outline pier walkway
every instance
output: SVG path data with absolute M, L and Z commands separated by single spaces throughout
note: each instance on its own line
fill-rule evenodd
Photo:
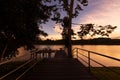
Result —
M 44 59 L 40 61 L 30 70 L 23 76 L 18 80 L 97 80 L 93 75 L 89 73 L 87 67 L 86 67 L 80 62 L 76 59 L 72 58 L 67 58 L 67 55 L 64 53 L 56 52 L 55 57 L 50 59 Z
M 73 57 L 75 58 L 68 58 L 68 57 L 64 50 L 60 49 L 62 50 L 40 50 L 33 52 L 32 51 L 32 56 L 30 53 L 30 59 L 29 59 L 21 64 L 20 66 L 18 63 L 18 68 L 16 65 L 16 68 L 10 68 L 11 71 L 7 73 L 8 68 L 9 70 L 9 64 L 7 69 L 7 66 L 6 69 L 4 67 L 2 68 L 7 71 L 3 71 L 3 73 L 1 75 L 0 80 L 120 80 L 120 69 L 119 65 L 120 59 L 109 56 L 99 53 L 83 49 L 79 48 L 74 48 L 73 51 Z M 102 57 L 110 59 L 113 61 L 117 61 L 118 63 L 118 67 L 110 67 L 101 63 L 100 61 L 98 62 L 97 60 L 93 59 L 92 54 Z M 93 62 L 100 66 L 101 67 L 94 67 L 92 64 Z M 87 64 L 87 67 L 82 64 L 83 62 Z M 5 64 L 1 64 L 2 67 Z M 13 63 L 12 64 L 14 67 Z

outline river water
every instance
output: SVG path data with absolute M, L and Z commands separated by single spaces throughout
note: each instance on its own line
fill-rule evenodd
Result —
M 84 45 L 82 46 L 76 45 L 72 47 L 75 48 L 76 47 L 89 50 L 95 52 L 109 56 L 120 59 L 120 46 L 118 45 Z M 91 58 L 107 66 L 114 66 L 112 67 L 117 66 L 119 66 L 120 68 L 120 62 L 114 60 L 99 56 L 92 54 L 91 53 Z M 94 66 L 100 66 L 92 62 L 90 63 Z M 81 53 L 83 53 L 87 55 L 87 53 L 81 51 Z
M 72 49 L 76 48 L 74 47 L 85 49 L 96 52 L 109 56 L 114 57 L 120 59 L 120 46 L 118 45 L 109 45 L 111 46 L 107 45 L 81 45 L 83 46 L 79 45 L 76 45 L 72 46 Z M 91 54 L 91 58 L 107 66 L 119 66 L 120 68 L 120 62 L 116 61 L 103 57 L 98 56 Z M 54 50 L 58 49 L 63 48 L 65 47 L 62 45 L 36 45 L 36 48 L 41 49 L 48 47 L 52 48 L 50 49 L 56 49 Z M 29 51 L 25 51 L 23 48 L 19 49 L 20 54 L 18 55 L 21 56 L 26 53 L 30 54 L 29 53 Z M 92 62 L 90 63 L 94 66 L 100 66 Z M 86 53 L 81 51 L 82 53 L 88 55 Z M 26 58 L 28 57 L 24 58 L 24 59 L 28 59 Z M 86 58 L 85 60 L 87 60 Z

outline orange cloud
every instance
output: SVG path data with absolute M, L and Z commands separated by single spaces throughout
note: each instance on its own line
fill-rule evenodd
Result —
M 45 38 L 45 39 L 49 39 L 54 40 L 62 39 L 62 36 L 59 34 L 53 34 L 55 35 L 50 35 Z

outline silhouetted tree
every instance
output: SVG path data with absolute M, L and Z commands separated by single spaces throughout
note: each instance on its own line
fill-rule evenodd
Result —
M 58 0 L 59 3 L 63 3 L 59 6 L 58 10 L 60 7 L 60 11 L 62 9 L 63 10 L 64 14 L 65 15 L 61 17 L 60 12 L 62 12 L 63 11 L 58 12 L 56 12 L 56 18 L 53 18 L 53 20 L 56 20 L 58 22 L 63 22 L 63 24 L 62 24 L 64 29 L 62 30 L 64 30 L 63 34 L 66 30 L 67 33 L 64 35 L 68 35 L 64 37 L 67 38 L 64 40 L 67 40 L 68 44 L 66 44 L 66 46 L 68 49 L 68 56 L 71 57 L 72 57 L 72 53 L 71 42 L 71 30 L 72 32 L 71 28 L 72 18 L 76 18 L 81 10 L 83 10 L 81 6 L 87 6 L 88 5 L 88 1 L 87 0 L 62 0 Z M 74 5 L 74 1 L 77 3 Z
M 55 6 L 47 5 L 47 3 L 50 3 L 49 0 L 17 0 L 0 0 L 0 42 L 1 40 L 0 44 L 3 46 L 0 46 L 1 57 L 5 56 L 3 55 L 8 55 L 12 53 L 12 52 L 17 50 L 17 48 L 21 47 L 26 45 L 28 49 L 32 48 L 33 47 L 33 43 L 37 40 L 39 35 L 47 36 L 47 34 L 43 31 L 40 30 L 38 26 L 39 25 L 48 21 L 48 20 L 52 14 L 51 10 L 52 11 L 54 7 Z
M 104 36 L 109 37 L 109 33 L 110 35 L 114 30 L 115 28 L 116 30 L 117 26 L 105 25 L 107 26 L 100 26 L 102 25 L 98 26 L 93 24 L 81 24 L 80 29 L 79 33 L 78 31 L 78 36 L 82 39 L 86 36 L 88 35 L 92 37 L 97 36 Z
M 48 21 L 48 19 L 51 19 L 57 22 L 62 22 L 63 17 L 61 17 L 61 13 L 59 10 L 63 9 L 62 10 L 62 12 L 67 12 L 65 16 L 67 16 L 71 19 L 73 17 L 77 17 L 79 13 L 80 9 L 81 11 L 82 9 L 80 5 L 81 4 L 83 4 L 85 7 L 87 4 L 87 0 L 75 0 L 79 2 L 78 3 L 75 8 L 73 12 L 71 12 L 70 12 L 70 1 L 68 0 L 0 0 L 0 38 L 1 42 L 0 44 L 2 44 L 1 49 L 0 47 L 2 54 L 1 56 L 8 55 L 14 51 L 16 51 L 18 47 L 24 46 L 26 45 L 28 49 L 32 48 L 33 47 L 33 43 L 37 40 L 38 40 L 38 37 L 40 34 L 46 36 L 47 34 L 43 31 L 40 30 L 38 26 L 39 25 Z M 67 15 L 71 15 L 69 14 L 72 13 L 72 14 L 70 17 Z M 68 24 L 71 24 L 70 21 Z M 67 25 L 69 26 L 71 25 Z

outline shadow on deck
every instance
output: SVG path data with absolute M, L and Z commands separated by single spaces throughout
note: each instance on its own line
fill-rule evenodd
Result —
M 49 59 L 44 59 L 38 62 L 31 70 L 26 73 L 27 74 L 23 76 L 22 79 L 19 80 L 97 80 L 93 75 L 89 73 L 87 68 L 80 62 L 76 59 L 72 58 L 67 58 L 67 55 L 63 52 L 58 51 L 57 53 L 56 51 L 55 58 Z

